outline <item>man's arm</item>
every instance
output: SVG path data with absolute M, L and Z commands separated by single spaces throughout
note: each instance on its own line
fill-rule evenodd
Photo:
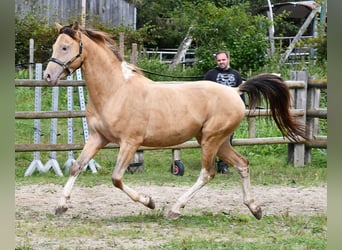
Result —
M 215 71 L 214 70 L 210 70 L 205 74 L 204 79 L 205 80 L 216 81 Z

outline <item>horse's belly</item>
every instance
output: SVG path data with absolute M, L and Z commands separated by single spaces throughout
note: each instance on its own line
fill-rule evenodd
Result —
M 180 144 L 194 137 L 196 137 L 200 130 L 200 126 L 192 126 L 194 127 L 180 128 L 182 127 L 172 128 L 166 128 L 154 129 L 145 131 L 145 134 L 144 139 L 142 145 L 145 146 L 154 147 L 158 146 L 159 147 L 163 147 L 175 145 Z

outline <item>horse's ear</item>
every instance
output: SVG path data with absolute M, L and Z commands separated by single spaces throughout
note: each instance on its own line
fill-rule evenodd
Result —
M 60 24 L 56 22 L 55 24 L 58 31 L 59 32 L 63 26 Z
M 76 21 L 75 21 L 72 27 L 73 30 L 78 31 L 79 29 L 79 23 Z

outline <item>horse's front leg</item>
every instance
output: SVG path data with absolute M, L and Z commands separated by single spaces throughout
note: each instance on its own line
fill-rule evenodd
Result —
M 123 183 L 123 177 L 126 170 L 134 154 L 138 148 L 138 145 L 133 146 L 133 145 L 126 143 L 121 143 L 120 148 L 116 164 L 113 173 L 112 177 L 112 181 L 114 186 L 120 189 L 130 197 L 133 201 L 138 202 L 139 202 L 149 208 L 154 209 L 155 205 L 153 199 L 150 197 L 139 193 L 133 189 L 129 187 Z
M 62 195 L 60 199 L 57 207 L 55 213 L 57 215 L 62 214 L 68 209 L 67 202 L 70 198 L 71 192 L 74 184 L 78 176 L 81 172 L 85 166 L 96 153 L 108 143 L 101 135 L 97 134 L 91 134 L 80 155 L 76 160 L 73 165 L 70 171 L 70 175 L 63 189 Z

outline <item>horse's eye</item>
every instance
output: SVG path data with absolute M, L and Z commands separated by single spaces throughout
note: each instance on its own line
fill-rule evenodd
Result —
M 63 49 L 62 50 L 66 51 L 67 49 L 67 47 L 65 46 L 61 48 Z

